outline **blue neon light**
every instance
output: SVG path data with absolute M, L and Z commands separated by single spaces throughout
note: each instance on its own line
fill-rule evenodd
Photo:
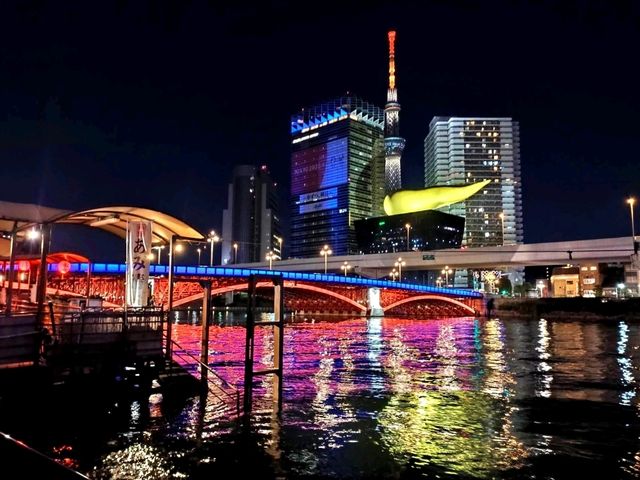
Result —
M 460 289 L 453 289 L 400 282 L 393 282 L 386 280 L 378 280 L 354 277 L 345 277 L 339 274 L 329 274 L 294 272 L 271 270 L 209 267 L 175 266 L 175 275 L 192 275 L 234 277 L 245 278 L 252 274 L 267 276 L 279 276 L 286 280 L 302 280 L 312 282 L 330 282 L 351 285 L 368 285 L 373 287 L 402 289 L 426 293 L 437 293 L 472 298 L 482 298 L 482 293 Z M 96 263 L 91 265 L 91 271 L 95 274 L 102 274 L 125 273 L 126 269 L 126 264 Z M 89 265 L 85 263 L 75 263 L 71 265 L 70 272 L 77 273 L 86 272 Z M 162 265 L 150 265 L 151 274 L 168 274 L 168 266 Z M 57 272 L 57 264 L 51 264 L 47 266 L 49 272 Z

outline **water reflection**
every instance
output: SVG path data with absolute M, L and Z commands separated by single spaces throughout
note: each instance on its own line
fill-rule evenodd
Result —
M 230 463 L 235 468 L 254 468 L 256 477 L 398 478 L 402 477 L 449 478 L 576 478 L 595 471 L 598 478 L 640 478 L 640 427 L 636 389 L 637 350 L 640 346 L 640 327 L 628 321 L 612 322 L 451 319 L 425 320 L 387 318 L 315 319 L 298 318 L 286 326 L 284 344 L 284 411 L 281 417 L 273 412 L 271 377 L 256 379 L 254 415 L 248 433 L 220 415 L 219 404 L 212 395 L 173 403 L 158 392 L 145 399 L 133 399 L 121 408 L 126 427 L 112 433 L 100 461 L 83 459 L 80 464 L 96 467 L 94 478 L 210 478 Z M 210 365 L 231 384 L 242 387 L 245 331 L 242 325 L 244 315 L 221 314 L 210 328 Z M 175 340 L 198 357 L 200 329 L 190 314 L 172 328 Z M 256 330 L 255 353 L 256 369 L 270 366 L 273 361 L 272 328 Z M 212 475 L 194 475 L 210 464 Z M 94 437 L 78 437 L 89 443 Z
M 550 343 L 550 337 L 548 329 L 547 320 L 541 318 L 538 323 L 538 342 L 535 350 L 537 352 L 539 361 L 536 368 L 539 375 L 537 379 L 535 395 L 547 398 L 551 396 L 551 385 L 553 381 L 552 367 L 548 361 L 550 357 L 549 347 Z

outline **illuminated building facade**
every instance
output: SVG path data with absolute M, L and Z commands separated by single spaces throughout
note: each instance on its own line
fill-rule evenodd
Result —
M 395 81 L 395 45 L 396 31 L 388 31 L 389 49 L 389 84 L 387 92 L 387 101 L 384 112 L 385 116 L 385 136 L 384 140 L 385 150 L 385 190 L 388 195 L 401 189 L 401 159 L 403 151 L 405 147 L 405 139 L 400 137 L 399 128 L 399 116 L 401 108 L 399 103 Z
M 291 223 L 290 253 L 293 258 L 316 257 L 324 245 L 329 245 L 335 255 L 355 253 L 357 249 L 353 223 L 357 220 L 368 217 L 381 215 L 384 196 L 384 115 L 383 110 L 354 96 L 347 96 L 307 108 L 292 116 L 291 127 L 292 154 L 291 161 L 291 202 L 292 206 Z
M 491 180 L 481 192 L 464 201 L 443 207 L 441 211 L 465 217 L 465 232 L 462 244 L 470 247 L 493 246 L 522 243 L 523 237 L 520 160 L 519 124 L 510 118 L 481 118 L 435 117 L 430 124 L 430 129 L 424 143 L 425 177 L 425 186 L 464 185 L 486 180 Z
M 221 264 L 242 263 L 264 261 L 267 251 L 271 251 L 281 258 L 280 243 L 281 234 L 276 187 L 266 166 L 257 167 L 250 165 L 239 165 L 234 168 L 232 180 L 228 187 L 228 208 L 223 210 L 223 220 L 221 258 Z
M 442 249 L 459 248 L 461 244 L 464 227 L 464 218 L 432 210 L 416 212 L 359 220 L 355 222 L 356 235 L 359 253 L 368 254 Z

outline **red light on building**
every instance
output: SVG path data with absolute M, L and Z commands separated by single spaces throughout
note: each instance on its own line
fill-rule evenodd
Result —
M 18 270 L 21 272 L 25 272 L 30 270 L 30 262 L 26 260 L 22 260 L 18 262 Z
M 58 263 L 58 272 L 63 275 L 68 273 L 70 270 L 71 266 L 69 262 L 64 260 Z

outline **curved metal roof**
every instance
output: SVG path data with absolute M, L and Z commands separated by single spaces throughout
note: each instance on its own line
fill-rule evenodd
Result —
M 126 206 L 111 206 L 64 214 L 54 220 L 54 223 L 78 224 L 96 227 L 125 238 L 128 221 L 143 220 L 148 220 L 153 222 L 152 237 L 152 243 L 168 244 L 172 235 L 192 238 L 201 240 L 205 238 L 201 233 L 180 220 L 176 218 L 158 211 L 143 208 Z
M 177 218 L 155 210 L 129 206 L 110 206 L 75 212 L 32 204 L 28 204 L 8 202 L 0 202 L 0 232 L 10 232 L 16 229 L 22 233 L 35 226 L 42 223 L 85 225 L 101 229 L 119 236 L 125 238 L 128 221 L 139 220 L 148 220 L 152 222 L 152 243 L 159 244 L 169 243 L 172 235 L 203 240 L 204 236 L 196 230 Z M 8 246 L 0 244 L 0 255 L 6 254 L 3 250 L 8 250 Z M 0 243 L 8 244 L 8 239 L 0 239 Z

